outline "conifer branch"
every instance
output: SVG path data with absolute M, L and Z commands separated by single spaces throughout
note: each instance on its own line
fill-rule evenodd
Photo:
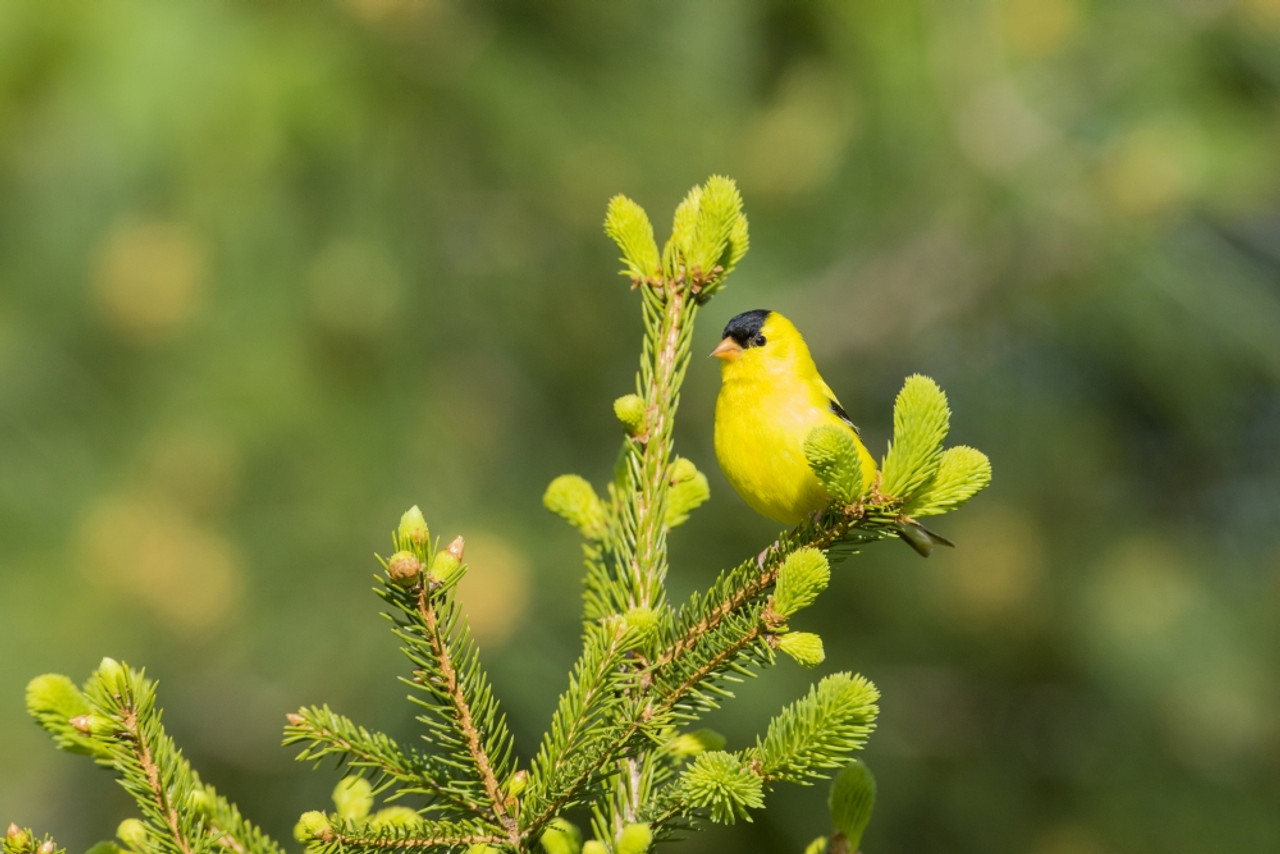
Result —
M 441 622 L 428 585 L 421 585 L 417 593 L 417 610 L 422 622 L 426 639 L 431 648 L 438 670 L 426 678 L 441 681 L 440 691 L 451 705 L 467 749 L 484 788 L 493 817 L 507 832 L 508 842 L 515 843 L 519 840 L 518 823 L 508 813 L 503 792 L 496 776 L 495 765 L 487 750 L 469 699 L 464 691 L 462 681 L 446 636 L 441 632 Z
M 568 785 L 574 778 L 574 767 L 582 756 L 590 754 L 615 726 L 608 713 L 620 703 L 617 693 L 630 676 L 622 667 L 627 648 L 628 628 L 622 620 L 616 620 L 601 628 L 589 639 L 583 656 L 575 666 L 568 689 L 562 696 L 538 754 L 532 762 L 529 788 L 525 795 L 524 809 L 534 816 L 549 818 L 580 801 L 582 797 L 581 790 L 570 792 Z
M 350 854 L 354 851 L 377 852 L 441 849 L 452 850 L 463 846 L 480 845 L 507 845 L 513 842 L 506 833 L 479 823 L 423 822 L 417 825 L 400 826 L 396 825 L 372 827 L 366 822 L 334 822 L 313 836 L 320 854 Z
M 304 749 L 295 757 L 301 760 L 319 760 L 334 755 L 340 762 L 360 771 L 371 772 L 375 788 L 397 784 L 393 798 L 413 794 L 423 795 L 431 799 L 426 808 L 485 817 L 486 813 L 463 792 L 452 787 L 450 768 L 443 760 L 407 749 L 384 733 L 372 732 L 324 706 L 303 708 L 289 716 L 284 745 L 304 743 Z
M 666 600 L 667 535 L 709 496 L 707 481 L 691 461 L 674 455 L 673 426 L 697 312 L 747 251 L 747 225 L 733 181 L 716 176 L 690 192 L 677 208 L 671 237 L 659 253 L 644 210 L 622 196 L 611 201 L 605 229 L 623 251 L 624 272 L 640 292 L 644 331 L 635 392 L 613 402 L 626 436 L 605 496 L 576 474 L 555 478 L 544 495 L 544 504 L 582 532 L 587 567 L 581 653 L 528 771 L 516 771 L 513 741 L 453 592 L 464 570 L 462 537 L 440 549 L 417 506 L 402 515 L 379 594 L 390 607 L 385 614 L 414 669 L 405 679 L 432 749 L 419 753 L 319 705 L 289 714 L 284 743 L 300 745 L 299 760 L 335 759 L 355 772 L 334 789 L 334 813 L 307 812 L 295 831 L 313 854 L 362 854 L 438 850 L 577 852 L 639 854 L 702 816 L 718 821 L 748 819 L 772 783 L 823 777 L 863 744 L 875 721 L 877 690 L 860 676 L 829 676 L 776 717 L 754 747 L 729 753 L 711 732 L 676 733 L 732 695 L 730 685 L 775 662 L 775 649 L 810 668 L 824 659 L 823 638 L 787 624 L 829 585 L 830 561 L 874 540 L 899 535 L 924 554 L 943 540 L 913 518 L 952 511 L 990 483 L 990 462 L 974 448 L 943 448 L 950 412 L 941 389 L 927 377 L 910 377 L 894 408 L 894 444 L 874 479 L 847 430 L 818 428 L 805 441 L 805 457 L 833 502 L 822 512 L 781 536 L 759 556 L 722 572 L 706 592 L 693 595 L 674 614 Z M 281 849 L 194 775 L 161 727 L 152 683 L 107 658 L 81 693 L 65 676 L 39 676 L 27 689 L 28 710 L 64 750 L 87 753 L 116 772 L 147 818 L 126 841 L 133 851 L 197 854 L 220 848 L 235 854 L 279 854 Z M 60 854 L 51 843 L 13 826 L 5 854 Z M 585 844 L 562 812 L 587 804 L 598 839 Z M 860 807 L 861 825 L 837 822 L 835 841 L 859 837 L 869 809 Z M 372 808 L 380 792 L 389 800 L 420 795 L 425 805 Z

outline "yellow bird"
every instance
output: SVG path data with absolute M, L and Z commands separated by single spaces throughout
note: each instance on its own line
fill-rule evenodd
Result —
M 864 493 L 876 481 L 876 462 L 859 437 L 858 430 L 819 373 L 800 332 L 788 319 L 773 311 L 758 309 L 734 316 L 725 327 L 722 340 L 710 354 L 722 360 L 722 385 L 716 402 L 714 442 L 718 462 L 732 487 L 755 511 L 768 518 L 792 526 L 827 506 L 833 499 L 814 474 L 804 454 L 804 443 L 812 428 L 836 424 L 852 433 L 860 458 Z M 951 544 L 915 523 L 904 527 L 899 535 L 925 556 L 933 543 Z

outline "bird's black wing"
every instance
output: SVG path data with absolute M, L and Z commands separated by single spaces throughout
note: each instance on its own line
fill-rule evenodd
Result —
M 834 399 L 828 398 L 831 411 L 835 414 L 851 428 L 860 438 L 860 431 L 856 424 L 854 424 L 842 406 Z

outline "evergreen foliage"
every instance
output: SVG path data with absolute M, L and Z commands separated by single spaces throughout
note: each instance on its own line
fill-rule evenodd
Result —
M 295 836 L 316 854 L 369 854 L 410 850 L 642 854 L 701 821 L 748 821 L 776 783 L 810 784 L 849 762 L 874 728 L 879 691 L 864 677 L 842 672 L 827 676 L 776 716 L 753 746 L 734 751 L 715 732 L 690 726 L 732 695 L 733 684 L 773 664 L 778 650 L 809 668 L 825 660 L 822 638 L 788 624 L 829 585 L 832 557 L 845 557 L 867 542 L 912 530 L 915 515 L 935 515 L 953 510 L 990 482 L 987 458 L 967 446 L 942 450 L 950 414 L 942 391 L 927 377 L 910 377 L 894 405 L 894 437 L 877 483 L 866 492 L 859 457 L 846 430 L 818 428 L 805 445 L 810 464 L 833 498 L 831 506 L 725 572 L 707 589 L 676 605 L 666 597 L 667 534 L 709 498 L 708 480 L 691 461 L 674 454 L 673 427 L 697 312 L 746 253 L 749 231 L 734 182 L 717 176 L 690 192 L 676 210 L 671 237 L 659 255 L 648 216 L 622 195 L 609 203 L 604 229 L 622 251 L 623 272 L 640 294 L 644 332 L 635 390 L 613 404 L 624 433 L 613 479 L 601 492 L 578 475 L 561 475 L 548 486 L 543 503 L 582 533 L 586 566 L 581 651 L 536 752 L 523 768 L 454 592 L 466 569 L 462 536 L 443 546 L 415 506 L 401 517 L 376 591 L 409 665 L 403 677 L 424 743 L 410 746 L 320 704 L 288 714 L 284 740 L 305 761 L 333 760 L 349 773 L 334 792 L 334 809 L 307 811 L 298 822 Z M 194 774 L 161 727 L 153 681 L 108 658 L 81 689 L 57 674 L 39 677 L 28 686 L 28 709 L 61 748 L 95 756 L 137 800 L 142 818 L 119 832 L 127 851 L 181 854 L 224 848 L 243 854 L 273 854 L 280 849 Z M 836 824 L 830 845 L 821 837 L 808 850 L 837 852 L 849 842 L 858 800 L 837 792 L 832 801 Z M 5 854 L 57 854 L 51 843 L 11 826 Z M 565 814 L 576 808 L 590 812 L 593 839 L 587 840 Z

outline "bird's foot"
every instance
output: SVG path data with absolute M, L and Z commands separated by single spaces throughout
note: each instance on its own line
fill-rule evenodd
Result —
M 757 557 L 757 566 L 762 572 L 764 569 L 765 562 L 770 553 L 779 547 L 779 541 L 775 540 L 775 542 L 761 551 Z

